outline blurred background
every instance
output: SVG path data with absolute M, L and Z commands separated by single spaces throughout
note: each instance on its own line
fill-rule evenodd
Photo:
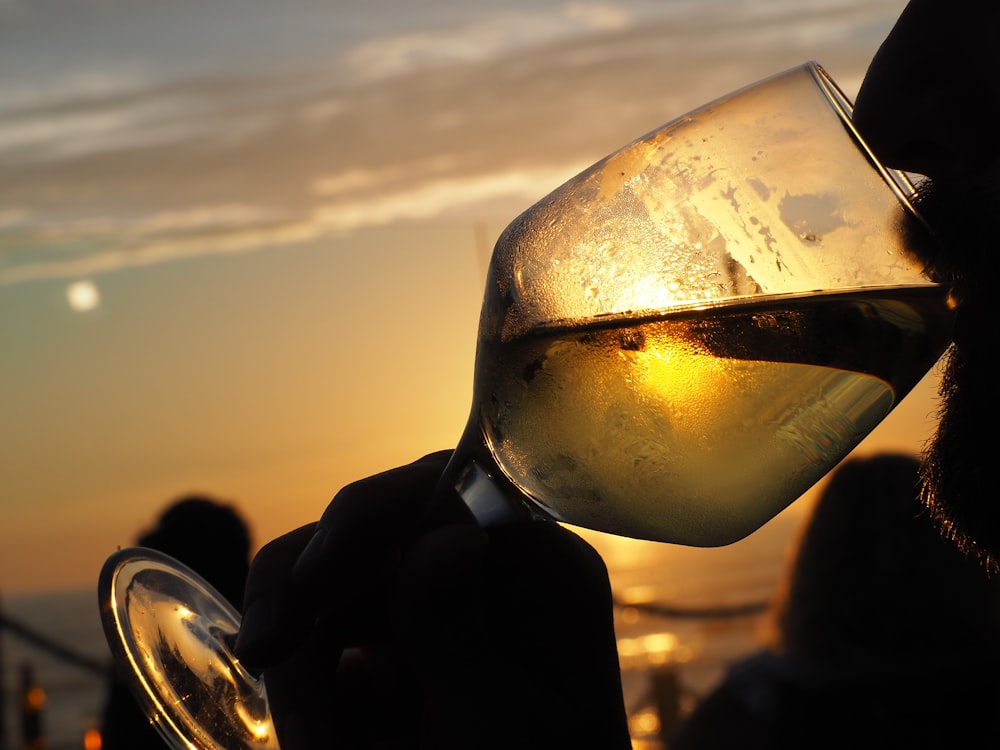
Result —
M 448 0 L 0 0 L 0 534 L 4 747 L 18 747 L 19 665 L 29 661 L 44 692 L 46 736 L 52 748 L 81 748 L 103 700 L 100 672 L 17 632 L 16 623 L 102 665 L 107 659 L 93 590 L 103 560 L 118 547 L 130 545 L 168 501 L 186 492 L 204 492 L 233 502 L 252 524 L 255 546 L 318 517 L 338 487 L 456 443 L 468 415 L 477 322 L 486 265 L 496 237 L 513 217 L 575 173 L 624 144 L 716 96 L 806 61 L 817 59 L 852 97 L 871 57 L 904 5 L 903 0 L 632 0 L 601 2 Z M 658 748 L 657 690 L 672 690 L 683 711 L 716 680 L 727 663 L 755 646 L 760 618 L 810 498 L 809 494 L 750 538 L 724 549 L 687 549 L 585 533 L 607 560 L 619 601 L 619 642 L 636 747 Z M 931 432 L 936 374 L 932 373 L 857 451 L 918 450 Z

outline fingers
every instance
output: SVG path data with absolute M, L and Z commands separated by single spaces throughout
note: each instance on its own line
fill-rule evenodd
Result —
M 536 522 L 484 530 L 472 521 L 454 490 L 440 480 L 451 452 L 444 451 L 350 485 L 338 492 L 318 523 L 299 528 L 265 546 L 254 560 L 247 586 L 245 618 L 234 651 L 246 664 L 263 667 L 282 749 L 401 747 L 467 748 L 471 736 L 485 748 L 509 748 L 530 735 L 542 746 L 562 746 L 567 725 L 575 726 L 573 746 L 629 747 L 615 646 L 609 581 L 603 561 L 583 540 L 554 523 Z M 428 529 L 428 508 L 447 506 Z
M 406 554 L 393 593 L 394 640 L 407 655 L 425 699 L 422 724 L 425 742 L 436 748 L 467 748 L 472 736 L 485 748 L 524 747 L 524 737 L 531 737 L 536 747 L 584 747 L 629 748 L 630 742 L 621 687 L 609 577 L 603 560 L 582 538 L 552 522 L 532 522 L 492 528 L 487 532 L 474 526 L 460 524 L 439 528 L 421 538 Z
M 493 701 L 483 688 L 498 674 L 493 667 L 493 644 L 488 640 L 485 595 L 482 578 L 489 543 L 485 533 L 477 525 L 455 524 L 430 531 L 408 550 L 392 593 L 392 616 L 394 640 L 406 655 L 423 697 L 421 728 L 424 733 L 422 746 L 445 750 L 465 750 L 471 746 L 477 747 L 487 719 L 484 713 Z
M 430 531 L 409 549 L 391 592 L 394 635 L 401 643 L 403 650 L 411 654 L 414 665 L 429 691 L 452 690 L 462 682 L 463 673 L 479 671 L 489 645 L 482 642 L 485 612 L 483 574 L 489 543 L 485 532 L 475 525 L 451 525 Z
M 438 451 L 407 465 L 355 482 L 337 493 L 318 523 L 306 525 L 275 540 L 260 550 L 252 563 L 245 593 L 245 616 L 233 651 L 251 669 L 261 669 L 287 658 L 313 626 L 323 627 L 339 646 L 360 645 L 381 635 L 385 627 L 386 588 L 401 555 L 401 550 L 415 535 L 424 509 L 431 498 L 452 451 Z
M 358 576 L 369 572 L 377 576 L 398 561 L 402 546 L 414 536 L 423 512 L 441 478 L 451 451 L 441 451 L 427 456 L 411 464 L 384 472 L 348 485 L 338 492 L 316 525 L 315 532 L 294 567 L 293 578 L 299 585 L 308 588 L 322 582 L 326 587 L 358 583 Z
M 273 720 L 282 750 L 315 750 L 332 747 L 348 747 L 333 742 L 336 726 L 331 720 L 330 712 L 334 702 L 332 694 L 335 673 L 341 654 L 340 646 L 332 642 L 319 630 L 313 629 L 294 642 L 298 647 L 282 660 L 270 664 L 263 673 Z
M 313 534 L 315 524 L 308 524 L 273 540 L 262 548 L 252 560 L 244 594 L 244 614 L 233 652 L 252 671 L 258 672 L 264 667 L 288 656 L 302 635 L 308 631 L 316 616 L 313 598 L 298 590 L 292 581 L 292 566 Z
M 595 550 L 580 537 L 552 522 L 535 522 L 498 527 L 490 531 L 490 548 L 485 575 L 491 593 L 488 610 L 497 660 L 508 680 L 507 698 L 509 711 L 520 710 L 519 732 L 534 739 L 539 747 L 595 747 L 625 750 L 631 746 L 621 685 L 610 583 L 605 564 Z

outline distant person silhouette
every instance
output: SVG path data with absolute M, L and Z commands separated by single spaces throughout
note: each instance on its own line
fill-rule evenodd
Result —
M 1000 582 L 988 579 L 978 565 L 941 537 L 918 498 L 919 460 L 907 455 L 883 454 L 847 460 L 831 475 L 810 516 L 774 608 L 773 645 L 730 668 L 725 680 L 696 707 L 669 744 L 670 750 L 709 750 L 715 748 L 863 748 L 996 746 L 1000 741 L 1000 685 L 995 674 L 1000 662 Z
M 238 610 L 242 610 L 244 585 L 248 574 L 251 551 L 250 527 L 234 506 L 207 496 L 189 495 L 172 502 L 160 515 L 155 526 L 137 539 L 137 545 L 161 551 L 177 559 L 201 575 L 232 603 Z M 102 750 L 162 750 L 166 745 L 136 702 L 127 685 L 115 672 L 111 677 L 101 726 Z

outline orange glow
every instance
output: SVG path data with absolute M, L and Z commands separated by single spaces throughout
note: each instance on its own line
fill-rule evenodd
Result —
M 651 709 L 645 709 L 629 717 L 629 722 L 630 730 L 633 735 L 649 735 L 654 734 L 660 731 L 660 721 L 659 716 L 655 710 Z
M 621 612 L 620 616 L 623 623 L 628 624 L 634 624 L 640 621 L 641 615 L 639 611 L 634 607 L 626 607 Z
M 100 732 L 95 729 L 90 729 L 84 734 L 83 741 L 83 750 L 101 750 L 102 744 L 102 738 Z
M 44 690 L 39 687 L 30 688 L 25 694 L 24 699 L 26 708 L 37 711 L 43 708 L 46 702 L 46 696 Z
M 623 669 L 645 668 L 651 665 L 657 665 L 671 663 L 681 663 L 689 661 L 694 657 L 692 646 L 681 643 L 676 634 L 669 632 L 653 632 L 638 637 L 622 638 L 617 639 L 618 652 Z

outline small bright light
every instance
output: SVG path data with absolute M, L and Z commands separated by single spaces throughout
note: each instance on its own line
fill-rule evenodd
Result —
M 46 703 L 46 695 L 42 688 L 38 687 L 31 687 L 24 696 L 24 701 L 28 708 L 36 711 L 42 709 Z
M 100 305 L 100 294 L 96 286 L 91 281 L 79 281 L 71 284 L 67 287 L 66 292 L 67 301 L 72 309 L 79 312 L 89 311 Z
M 272 735 L 272 729 L 269 722 L 257 722 L 249 726 L 251 732 L 257 740 L 266 740 Z
M 668 654 L 676 648 L 678 644 L 678 639 L 675 634 L 667 632 L 662 632 L 647 635 L 643 639 L 644 650 L 648 653 L 657 653 Z
M 90 729 L 84 734 L 83 743 L 84 750 L 101 750 L 102 744 L 102 738 L 100 732 L 95 729 Z
M 629 717 L 629 725 L 633 734 L 640 734 L 647 735 L 659 732 L 661 725 L 659 715 L 655 710 L 645 709 Z
M 647 634 L 633 638 L 622 638 L 617 640 L 618 654 L 624 668 L 631 668 L 689 660 L 691 656 L 690 651 L 682 646 L 676 634 L 669 632 Z

